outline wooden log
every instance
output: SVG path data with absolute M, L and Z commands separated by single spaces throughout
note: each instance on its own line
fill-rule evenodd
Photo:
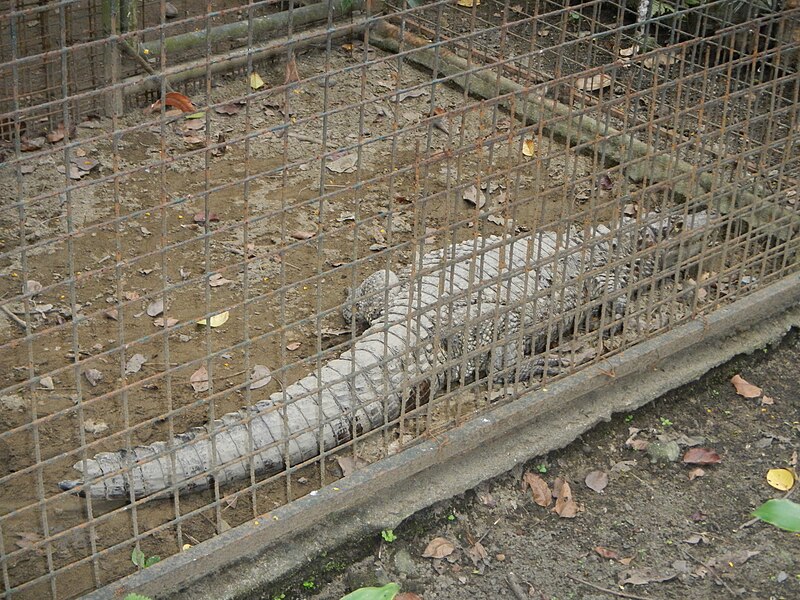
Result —
M 732 189 L 723 181 L 723 173 L 691 164 L 672 155 L 662 152 L 626 133 L 585 114 L 577 113 L 574 108 L 555 100 L 536 95 L 532 90 L 496 73 L 493 67 L 483 69 L 442 46 L 432 47 L 429 41 L 382 20 L 370 34 L 370 43 L 386 51 L 395 53 L 406 52 L 404 59 L 436 72 L 475 96 L 487 99 L 500 98 L 498 104 L 531 123 L 541 123 L 545 131 L 570 144 L 589 146 L 608 161 L 625 165 L 625 175 L 634 182 L 665 183 L 681 197 L 695 198 L 708 192 L 714 197 L 707 203 L 714 209 L 726 214 L 747 207 L 747 212 L 741 216 L 751 227 L 764 229 L 780 240 L 800 245 L 800 238 L 794 235 L 800 230 L 800 215 L 744 189 Z
M 252 41 L 264 40 L 272 34 L 289 32 L 290 26 L 295 29 L 328 20 L 330 10 L 332 10 L 334 19 L 340 19 L 355 12 L 364 10 L 368 3 L 367 0 L 335 0 L 330 4 L 326 2 L 319 2 L 306 6 L 299 7 L 291 10 L 252 19 Z M 208 30 L 201 30 L 168 37 L 162 42 L 167 56 L 198 49 L 205 50 L 208 41 L 212 47 L 221 43 L 241 41 L 240 46 L 246 44 L 251 24 L 246 20 L 213 27 Z M 151 56 L 161 56 L 162 40 L 141 44 L 141 49 Z

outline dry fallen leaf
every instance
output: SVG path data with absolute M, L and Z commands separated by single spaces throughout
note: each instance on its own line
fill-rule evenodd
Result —
M 238 114 L 241 110 L 243 106 L 243 103 L 230 103 L 215 107 L 215 111 L 219 114 L 228 115 L 232 116 Z
M 178 323 L 178 319 L 170 317 L 165 319 L 166 318 L 159 317 L 154 320 L 153 323 L 156 327 L 172 327 Z
M 577 514 L 578 510 L 578 506 L 572 497 L 571 487 L 569 483 L 559 478 L 553 489 L 553 494 L 557 499 L 553 511 L 563 518 L 574 518 Z
M 679 573 L 672 569 L 665 569 L 661 571 L 654 568 L 642 568 L 638 569 L 632 569 L 625 571 L 621 576 L 620 584 L 643 585 L 667 581 L 676 577 Z
M 183 113 L 187 113 L 195 112 L 196 108 L 191 101 L 186 95 L 176 92 L 170 92 L 166 94 L 164 104 L 178 109 Z M 152 104 L 144 112 L 154 112 L 161 109 L 161 101 L 158 100 Z
M 23 294 L 34 296 L 41 292 L 44 286 L 39 282 L 35 280 L 29 280 L 23 284 L 22 289 Z
M 52 376 L 45 376 L 40 379 L 39 383 L 40 389 L 49 390 L 55 390 L 54 382 Z
M 467 7 L 480 6 L 480 0 L 457 0 L 457 4 L 458 6 Z
M 288 344 L 287 343 L 286 349 L 290 351 L 294 351 L 300 348 L 301 346 L 301 342 L 292 342 Z
M 255 72 L 251 74 L 249 82 L 251 89 L 256 90 L 260 89 L 265 85 L 263 80 L 259 74 Z
M 221 219 L 215 212 L 209 212 L 207 216 L 204 212 L 199 212 L 194 215 L 193 220 L 195 223 L 200 224 L 207 222 L 217 222 Z
M 90 419 L 84 421 L 83 425 L 86 432 L 91 434 L 96 435 L 103 433 L 109 429 L 108 424 L 103 421 L 98 421 Z
M 530 157 L 534 156 L 535 148 L 535 144 L 533 139 L 524 139 L 522 147 L 522 152 L 523 156 Z
M 137 353 L 130 358 L 126 364 L 125 373 L 128 374 L 134 374 L 140 371 L 143 365 L 147 360 L 145 356 L 139 353 Z
M 250 382 L 249 389 L 252 390 L 258 389 L 267 385 L 271 382 L 272 378 L 270 369 L 263 365 L 255 365 L 252 370 L 250 377 Z
M 485 205 L 486 201 L 485 196 L 481 190 L 480 192 L 474 184 L 465 189 L 462 194 L 463 199 L 467 202 L 480 209 Z
M 678 61 L 675 56 L 663 53 L 659 53 L 644 59 L 643 64 L 646 68 L 651 69 L 663 66 L 667 67 Z
M 758 551 L 754 551 L 745 550 L 741 551 L 733 551 L 710 559 L 706 564 L 712 568 L 717 568 L 730 569 L 743 564 L 756 555 L 761 553 Z
M 526 472 L 523 477 L 523 480 L 526 485 L 530 487 L 534 502 L 540 506 L 544 507 L 548 507 L 552 500 L 552 493 L 546 482 L 538 475 L 531 472 Z
M 65 129 L 63 123 L 59 123 L 55 130 L 52 131 L 47 134 L 46 137 L 49 142 L 54 144 L 64 139 L 65 135 Z
M 766 479 L 769 485 L 774 488 L 783 491 L 788 491 L 794 486 L 795 480 L 795 476 L 791 470 L 783 468 L 777 468 L 775 469 L 770 469 L 767 473 Z
M 688 477 L 689 481 L 691 481 L 697 478 L 701 477 L 705 475 L 705 471 L 701 468 L 697 467 L 689 471 Z
M 746 398 L 758 398 L 762 393 L 761 388 L 749 383 L 738 374 L 737 374 L 732 377 L 731 382 L 734 386 L 737 394 Z
M 774 405 L 774 399 L 766 395 L 761 398 L 761 405 L 764 406 L 770 406 Z
M 711 449 L 694 447 L 696 448 L 691 448 L 683 455 L 683 462 L 686 464 L 692 464 L 707 465 L 719 463 L 721 459 L 720 455 L 715 451 Z
M 608 483 L 608 474 L 603 471 L 596 470 L 591 472 L 586 476 L 585 481 L 586 486 L 596 492 L 602 493 Z
M 214 315 L 207 319 L 202 319 L 197 321 L 198 325 L 204 326 L 208 325 L 212 328 L 217 328 L 226 323 L 230 316 L 228 311 L 225 311 Z
M 597 554 L 604 558 L 609 559 L 613 559 L 615 560 L 619 558 L 618 552 L 599 546 L 593 548 Z
M 588 92 L 597 91 L 605 88 L 611 85 L 612 81 L 612 77 L 610 75 L 603 73 L 599 73 L 591 77 L 577 78 L 575 84 L 576 88 L 581 91 Z
M 151 317 L 155 317 L 163 313 L 164 307 L 164 302 L 161 298 L 154 301 L 149 304 L 146 310 L 147 315 Z
M 342 472 L 343 477 L 349 477 L 352 473 L 369 465 L 369 462 L 359 457 L 354 459 L 352 456 L 337 456 L 336 460 Z
M 635 45 L 628 48 L 621 48 L 619 51 L 620 56 L 625 57 L 632 57 L 638 50 L 638 46 Z
M 194 391 L 200 393 L 209 390 L 210 386 L 208 376 L 208 372 L 205 366 L 202 366 L 194 372 L 190 377 L 190 383 L 194 390 Z
M 707 543 L 708 541 L 705 536 L 701 534 L 696 533 L 691 535 L 687 538 L 682 541 L 688 544 L 695 545 L 701 543 Z
M 103 374 L 99 370 L 95 369 L 89 369 L 84 372 L 84 375 L 88 382 L 94 387 L 100 382 L 101 382 L 103 378 Z
M 351 173 L 356 171 L 356 166 L 358 162 L 358 158 L 357 154 L 354 153 L 350 154 L 346 154 L 336 159 L 326 163 L 326 168 L 335 173 Z
M 225 278 L 219 273 L 214 273 L 209 278 L 209 287 L 217 287 L 228 284 L 234 283 L 233 281 Z
M 299 240 L 307 240 L 313 238 L 316 234 L 315 232 L 302 230 L 293 231 L 290 235 L 293 238 Z
M 443 558 L 448 556 L 454 552 L 455 546 L 445 538 L 438 537 L 431 540 L 423 552 L 422 556 L 428 558 Z

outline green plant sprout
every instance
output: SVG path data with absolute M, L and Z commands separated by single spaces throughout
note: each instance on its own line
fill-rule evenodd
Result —
M 145 553 L 140 549 L 134 548 L 131 554 L 131 562 L 140 569 L 145 569 L 161 561 L 160 556 L 156 556 L 146 557 Z
M 397 539 L 397 537 L 394 533 L 392 529 L 385 529 L 381 531 L 381 536 L 384 541 L 388 543 L 391 543 Z
M 660 422 L 663 428 L 664 427 L 669 427 L 673 425 L 674 423 L 669 419 L 664 417 L 660 417 Z

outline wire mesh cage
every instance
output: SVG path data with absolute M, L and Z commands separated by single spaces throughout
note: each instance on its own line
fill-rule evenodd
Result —
M 518 397 L 797 273 L 800 7 L 796 2 L 464 0 L 284 2 L 6 1 L 0 15 L 0 374 L 0 558 L 4 598 L 71 598 L 112 582 L 158 557 L 167 558 L 333 482 L 351 471 L 441 434 Z

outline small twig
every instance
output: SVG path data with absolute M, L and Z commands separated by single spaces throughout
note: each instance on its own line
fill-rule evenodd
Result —
M 121 45 L 124 52 L 130 56 L 149 74 L 153 76 L 163 78 L 165 83 L 165 87 L 168 92 L 174 92 L 174 90 L 166 76 L 158 74 L 144 57 L 140 55 L 138 51 L 132 46 L 128 40 L 124 40 Z
M 598 591 L 619 597 L 632 599 L 635 600 L 652 600 L 645 597 L 615 590 L 609 588 L 605 588 L 569 574 L 567 574 L 567 577 L 577 582 L 592 588 Z
M 757 517 L 755 517 L 739 526 L 739 530 L 747 528 L 755 524 L 761 520 Z M 790 497 L 799 486 L 795 485 L 792 489 L 789 490 L 783 495 L 782 499 L 786 499 Z
M 23 320 L 18 317 L 6 306 L 2 305 L 0 308 L 8 317 L 10 319 L 14 322 L 24 330 L 27 331 L 27 323 Z
M 523 590 L 517 577 L 513 572 L 509 572 L 506 578 L 508 585 L 512 592 L 515 597 L 519 600 L 528 600 L 528 596 Z
M 728 584 L 716 571 L 715 569 L 708 564 L 700 560 L 691 554 L 685 549 L 681 548 L 681 550 L 686 556 L 692 560 L 705 568 L 720 584 L 724 586 L 729 593 L 734 597 L 739 596 Z

